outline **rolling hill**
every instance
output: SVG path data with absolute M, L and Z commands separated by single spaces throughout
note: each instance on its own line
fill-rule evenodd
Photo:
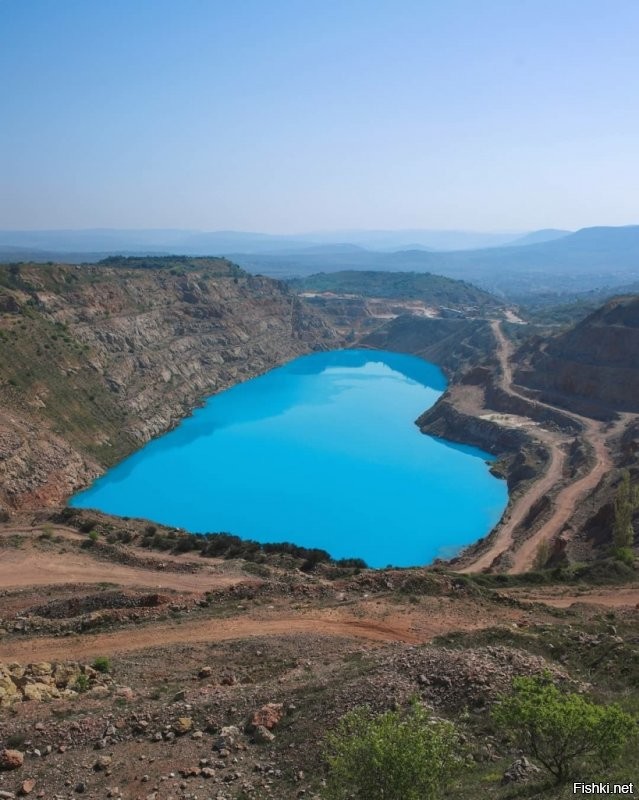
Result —
M 426 252 L 422 250 L 405 250 L 389 253 L 364 251 L 336 254 L 300 254 L 259 255 L 234 254 L 232 259 L 246 269 L 276 276 L 301 276 L 322 272 L 334 272 L 346 270 L 372 270 L 428 272 L 469 281 L 489 291 L 498 293 L 510 300 L 520 302 L 548 294 L 548 302 L 556 302 L 590 290 L 626 284 L 639 278 L 639 226 L 586 228 L 554 240 L 525 245 L 450 252 Z
M 409 272 L 360 271 L 352 270 L 332 273 L 321 273 L 304 278 L 288 280 L 289 285 L 298 292 L 332 292 L 342 294 L 352 294 L 369 297 L 414 300 L 419 300 L 439 306 L 473 306 L 484 309 L 493 309 L 501 306 L 502 302 L 487 292 L 468 283 L 428 273 Z

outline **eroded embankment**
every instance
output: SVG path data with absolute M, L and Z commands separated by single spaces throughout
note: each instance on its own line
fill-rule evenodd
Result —
M 436 406 L 418 420 L 421 430 L 431 434 L 473 443 L 501 457 L 510 492 L 509 505 L 499 523 L 488 537 L 467 550 L 453 563 L 465 572 L 494 568 L 517 572 L 530 569 L 541 552 L 541 546 L 556 543 L 559 534 L 570 535 L 570 522 L 580 502 L 596 488 L 613 465 L 608 440 L 619 435 L 625 422 L 622 418 L 608 430 L 599 422 L 528 397 L 512 384 L 512 345 L 504 334 L 498 321 L 492 320 L 491 324 L 496 346 L 497 373 L 487 368 L 476 372 L 472 386 L 464 386 L 463 382 L 452 385 Z
M 614 423 L 604 422 L 552 405 L 514 383 L 514 348 L 500 320 L 413 320 L 401 317 L 364 339 L 364 345 L 409 352 L 440 364 L 451 379 L 448 389 L 436 404 L 419 418 L 417 423 L 423 432 L 455 442 L 471 444 L 489 452 L 499 459 L 493 470 L 508 480 L 509 504 L 499 523 L 488 536 L 469 548 L 453 564 L 465 571 L 488 569 L 522 571 L 531 568 L 545 545 L 545 554 L 562 551 L 583 526 L 584 499 L 598 492 L 606 475 L 615 465 L 611 446 L 621 437 L 628 420 L 616 414 Z

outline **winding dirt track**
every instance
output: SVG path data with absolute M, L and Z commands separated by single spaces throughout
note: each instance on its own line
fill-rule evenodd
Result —
M 583 435 L 593 447 L 594 460 L 590 470 L 584 476 L 562 488 L 554 500 L 551 516 L 536 532 L 518 547 L 514 547 L 514 534 L 536 502 L 551 492 L 561 480 L 566 462 L 565 446 L 570 442 L 570 437 L 538 427 L 532 420 L 528 420 L 527 429 L 547 447 L 550 455 L 550 462 L 547 470 L 516 503 L 509 516 L 501 525 L 489 549 L 459 571 L 473 572 L 489 568 L 497 556 L 507 551 L 511 552 L 513 560 L 509 572 L 514 573 L 526 571 L 532 567 L 540 543 L 552 540 L 564 527 L 574 512 L 578 502 L 590 492 L 613 465 L 606 442 L 607 438 L 616 433 L 626 424 L 628 415 L 624 415 L 606 434 L 606 424 L 562 409 L 563 414 L 579 423 L 583 430 Z M 512 365 L 512 345 L 503 332 L 500 321 L 492 320 L 491 325 L 497 344 L 497 355 L 500 366 L 500 388 L 510 395 L 531 402 L 525 395 L 518 392 L 513 386 Z M 553 406 L 537 400 L 535 404 L 556 410 Z
M 503 594 L 524 602 L 539 603 L 559 608 L 568 608 L 576 604 L 582 604 L 616 609 L 631 608 L 639 609 L 639 586 L 619 586 L 611 589 L 591 589 L 584 591 L 567 590 L 566 587 L 547 587 L 533 588 L 529 587 L 505 590 Z
M 535 504 L 552 491 L 561 479 L 565 462 L 565 453 L 550 440 L 542 439 L 549 449 L 550 462 L 546 471 L 531 487 L 529 491 L 515 504 L 509 515 L 502 523 L 489 549 L 480 555 L 472 562 L 459 570 L 463 573 L 477 572 L 490 568 L 495 558 L 506 551 L 511 551 L 516 558 L 519 552 L 514 550 L 514 532 L 523 522 Z M 536 541 L 533 551 L 533 560 L 538 545 Z M 513 567 L 510 571 L 523 571 L 521 568 L 517 569 Z
M 440 626 L 434 625 L 432 632 L 422 631 L 418 635 L 405 625 L 387 625 L 374 621 L 350 618 L 332 619 L 320 616 L 308 617 L 282 617 L 275 619 L 244 619 L 200 620 L 178 624 L 156 624 L 143 628 L 118 630 L 111 633 L 85 634 L 75 637 L 58 638 L 50 637 L 0 644 L 0 661 L 28 661 L 90 658 L 106 653 L 124 653 L 157 646 L 204 642 L 217 642 L 255 637 L 278 635 L 309 634 L 362 639 L 377 643 L 398 642 L 417 644 L 428 640 L 440 631 Z

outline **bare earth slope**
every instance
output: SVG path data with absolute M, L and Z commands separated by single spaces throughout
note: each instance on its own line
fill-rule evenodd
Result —
M 514 676 L 550 674 L 559 685 L 605 691 L 611 700 L 636 703 L 637 639 L 636 584 L 614 589 L 567 586 L 515 587 L 504 592 L 481 589 L 467 578 L 420 569 L 308 574 L 276 559 L 260 564 L 148 551 L 134 542 L 104 548 L 102 540 L 86 548 L 89 538 L 56 523 L 29 524 L 24 513 L 21 524 L 0 526 L 0 563 L 12 561 L 33 583 L 0 590 L 0 752 L 9 748 L 17 766 L 0 771 L 1 796 L 115 798 L 123 800 L 248 800 L 287 800 L 324 797 L 326 736 L 349 709 L 365 704 L 377 711 L 403 707 L 418 697 L 436 715 L 458 724 L 472 757 L 449 796 L 469 800 L 480 790 L 486 800 L 509 800 L 513 790 L 500 781 L 505 770 L 518 755 L 491 722 L 490 711 L 499 696 L 509 690 Z M 53 571 L 63 569 L 69 582 L 60 584 L 39 569 L 46 560 Z M 565 798 L 540 782 L 536 796 L 556 800 Z M 632 752 L 623 763 L 633 772 L 636 760 Z M 129 531 L 145 523 L 126 521 Z
M 417 319 L 406 316 L 394 320 L 363 339 L 364 344 L 411 352 L 444 365 L 453 381 L 437 404 L 416 421 L 423 431 L 450 440 L 476 444 L 501 458 L 501 470 L 509 482 L 510 498 L 509 508 L 489 538 L 468 549 L 454 564 L 465 572 L 493 569 L 518 573 L 530 569 L 541 553 L 545 559 L 574 546 L 581 557 L 592 558 L 592 544 L 584 542 L 583 532 L 599 514 L 607 527 L 600 544 L 610 540 L 609 516 L 616 468 L 635 464 L 634 414 L 617 411 L 605 382 L 608 372 L 602 367 L 595 382 L 596 392 L 578 397 L 573 404 L 567 395 L 559 406 L 552 403 L 551 398 L 530 389 L 529 371 L 537 362 L 525 360 L 527 352 L 543 353 L 546 344 L 537 339 L 517 349 L 505 332 L 502 320 L 451 320 Z M 622 323 L 632 332 L 639 303 L 625 300 L 602 311 L 557 339 L 572 341 L 575 348 L 583 327 L 599 330 L 600 349 L 605 355 L 614 341 L 619 345 L 617 360 L 625 358 L 625 369 L 632 372 L 633 379 L 625 384 L 620 372 L 616 392 L 625 388 L 627 404 L 633 401 L 634 353 L 626 353 L 618 329 Z M 597 358 L 603 358 L 595 348 L 591 354 L 583 353 L 582 360 L 591 359 L 595 371 Z M 607 392 L 608 401 L 603 414 L 603 395 Z M 581 343 L 586 350 L 593 334 Z M 599 408 L 598 419 L 588 415 Z M 547 345 L 560 347 L 552 338 Z M 632 347 L 632 336 L 630 332 L 627 346 Z M 542 543 L 550 549 L 539 550 Z
M 613 466 L 607 444 L 607 433 L 605 424 L 576 414 L 567 414 L 582 427 L 586 439 L 593 449 L 594 458 L 585 474 L 576 480 L 569 481 L 559 492 L 553 502 L 551 514 L 540 528 L 522 542 L 514 546 L 514 532 L 526 521 L 534 505 L 561 483 L 566 461 L 566 448 L 570 440 L 559 432 L 537 428 L 533 433 L 549 447 L 550 462 L 544 474 L 519 501 L 512 509 L 508 519 L 500 526 L 498 535 L 494 537 L 490 548 L 463 569 L 467 572 L 489 567 L 497 556 L 509 550 L 511 558 L 510 572 L 522 572 L 532 568 L 540 544 L 555 539 L 573 515 L 577 504 L 594 489 L 604 476 Z M 507 393 L 517 397 L 522 397 L 513 386 L 512 362 L 513 348 L 504 335 L 499 322 L 495 321 L 492 325 L 498 346 L 497 353 L 500 364 L 500 387 Z M 608 434 L 616 432 L 616 425 Z

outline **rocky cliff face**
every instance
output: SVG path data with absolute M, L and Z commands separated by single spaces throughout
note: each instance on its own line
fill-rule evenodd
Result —
M 193 260 L 186 269 L 143 269 L 50 265 L 17 265 L 0 268 L 0 507 L 31 508 L 55 504 L 140 445 L 174 425 L 205 397 L 311 350 L 336 346 L 333 330 L 280 282 L 248 275 L 224 260 Z
M 548 340 L 534 342 L 520 351 L 516 361 L 523 364 L 515 376 L 517 383 L 540 392 L 543 399 L 594 416 L 606 416 L 615 411 L 639 412 L 639 296 L 614 299 L 568 331 Z
M 452 319 L 417 317 L 408 315 L 398 317 L 362 339 L 361 343 L 366 346 L 414 354 L 438 364 L 451 376 L 460 376 L 470 368 L 491 357 L 495 350 L 495 340 L 488 321 L 481 319 Z

